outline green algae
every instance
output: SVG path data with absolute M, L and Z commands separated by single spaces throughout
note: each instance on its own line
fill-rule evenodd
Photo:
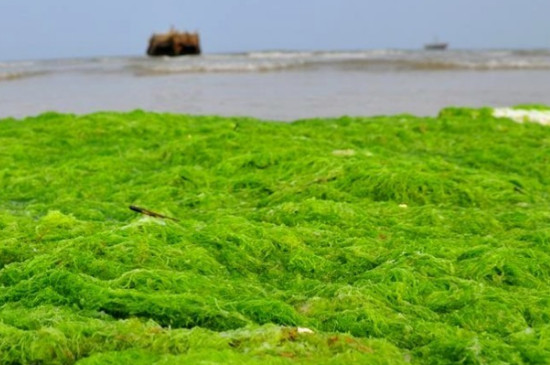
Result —
M 288 124 L 263 122 L 246 118 L 198 117 L 141 112 L 95 114 L 80 116 L 50 113 L 19 121 L 0 121 L 0 364 L 43 364 L 312 363 L 427 364 L 548 363 L 550 352 L 550 128 L 492 117 L 489 109 L 446 108 L 435 119 L 406 116 L 304 120 Z M 127 209 L 131 203 L 176 218 L 178 222 L 144 216 Z

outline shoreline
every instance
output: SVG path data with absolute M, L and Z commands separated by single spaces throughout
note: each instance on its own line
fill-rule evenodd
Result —
M 18 118 L 9 116 L 0 119 L 0 123 L 3 121 L 23 121 L 27 119 L 39 119 L 44 115 L 71 116 L 79 118 L 95 115 L 108 114 L 114 114 L 122 116 L 134 113 L 148 113 L 154 115 L 179 116 L 193 118 L 224 118 L 230 120 L 255 120 L 259 122 L 284 123 L 290 123 L 303 122 L 309 120 L 336 120 L 344 118 L 360 119 L 361 118 L 385 118 L 411 117 L 415 118 L 436 119 L 441 115 L 450 110 L 462 111 L 465 113 L 480 113 L 491 115 L 496 118 L 500 118 L 509 119 L 518 123 L 524 123 L 528 122 L 544 125 L 550 125 L 550 105 L 536 104 L 521 104 L 516 106 L 504 107 L 484 107 L 478 108 L 451 106 L 445 107 L 434 115 L 415 115 L 408 113 L 401 113 L 385 115 L 345 115 L 329 117 L 317 116 L 302 118 L 294 120 L 271 120 L 242 115 L 234 115 L 198 114 L 191 114 L 157 111 L 150 111 L 141 109 L 137 109 L 124 111 L 101 110 L 89 113 L 68 113 L 51 110 L 33 115 L 23 116 Z

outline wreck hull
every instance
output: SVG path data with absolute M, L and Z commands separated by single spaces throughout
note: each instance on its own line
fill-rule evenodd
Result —
M 172 56 L 193 55 L 197 55 L 201 54 L 200 41 L 197 33 L 179 33 L 173 31 L 167 34 L 156 34 L 151 37 L 149 41 L 149 45 L 147 51 L 147 55 L 152 56 Z

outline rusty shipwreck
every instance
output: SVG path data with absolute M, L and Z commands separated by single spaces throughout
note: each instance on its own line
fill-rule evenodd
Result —
M 168 33 L 158 34 L 154 34 L 150 37 L 147 51 L 147 55 L 152 56 L 170 56 L 193 55 L 198 55 L 201 53 L 200 40 L 199 34 L 196 32 L 192 33 L 188 32 L 178 32 L 172 28 Z

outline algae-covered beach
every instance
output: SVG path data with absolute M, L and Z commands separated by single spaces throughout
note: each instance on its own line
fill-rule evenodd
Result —
M 291 123 L 276 123 L 252 119 L 133 112 L 78 115 L 48 113 L 22 120 L 0 120 L 0 364 L 284 364 L 289 363 L 320 364 L 544 364 L 550 362 L 550 127 L 493 117 L 491 109 L 446 108 L 436 117 L 396 116 L 302 120 Z M 128 209 L 131 204 L 178 220 L 155 217 Z

